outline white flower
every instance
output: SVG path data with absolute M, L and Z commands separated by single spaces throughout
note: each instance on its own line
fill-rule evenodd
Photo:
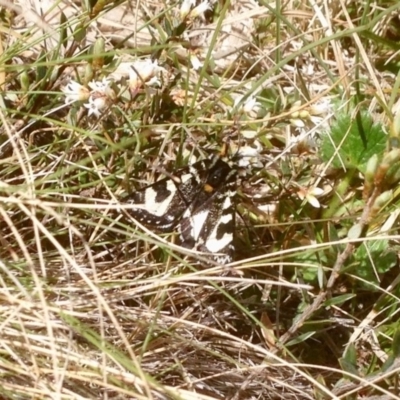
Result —
M 253 112 L 257 113 L 260 107 L 261 106 L 259 102 L 257 102 L 255 97 L 251 96 L 246 100 L 246 101 L 244 105 L 243 106 L 243 111 L 248 114 L 249 114 L 252 112 Z
M 153 61 L 149 59 L 145 59 L 136 61 L 132 64 L 129 73 L 129 86 L 131 90 L 135 91 L 142 87 L 144 83 L 148 82 L 154 77 L 158 78 L 160 74 L 165 70 L 159 66 L 157 60 Z
M 200 18 L 204 18 L 204 14 L 207 10 L 211 10 L 212 7 L 210 3 L 206 1 L 204 1 L 201 3 L 191 11 L 189 17 L 193 18 L 200 17 Z
M 66 104 L 70 104 L 77 101 L 84 101 L 88 99 L 90 94 L 88 89 L 82 85 L 75 81 L 71 80 L 66 87 L 62 89 L 62 91 L 66 97 L 65 102 Z
M 91 81 L 88 85 L 92 90 L 98 92 L 102 92 L 106 93 L 110 88 L 110 82 L 107 78 L 103 78 L 102 81 Z
M 202 68 L 203 64 L 199 59 L 194 53 L 191 53 L 190 56 L 190 61 L 194 70 L 198 70 Z
M 90 96 L 89 101 L 89 102 L 84 104 L 84 105 L 88 110 L 88 114 L 90 117 L 93 113 L 97 118 L 101 116 L 101 112 L 107 105 L 107 101 L 106 97 L 102 96 L 97 97 L 93 96 Z
M 303 200 L 306 199 L 307 202 L 315 208 L 320 208 L 320 204 L 317 198 L 315 197 L 320 196 L 324 193 L 324 190 L 318 187 L 311 187 L 309 188 L 299 188 L 298 195 L 302 201 Z
M 88 84 L 89 86 L 92 90 L 90 94 L 90 96 L 95 98 L 102 97 L 107 97 L 108 99 L 115 100 L 116 96 L 114 90 L 110 87 L 111 81 L 104 77 L 102 81 L 93 81 Z
M 261 106 L 261 104 L 255 100 L 257 99 L 252 95 L 248 97 L 244 103 L 242 103 L 244 96 L 245 95 L 241 95 L 237 97 L 236 98 L 234 102 L 233 109 L 241 110 L 243 112 L 253 117 L 255 117 L 259 111 Z
M 180 8 L 180 16 L 182 20 L 186 17 L 191 9 L 195 4 L 196 0 L 184 0 Z

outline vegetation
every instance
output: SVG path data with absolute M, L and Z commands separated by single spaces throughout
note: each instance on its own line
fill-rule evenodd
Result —
M 398 269 L 399 234 L 400 122 L 398 98 L 399 2 L 312 2 L 219 1 L 214 3 L 176 2 L 98 2 L 17 5 L 1 2 L 0 133 L 0 398 L 9 399 L 398 399 L 399 345 L 398 313 L 400 300 Z M 228 266 L 208 265 L 180 247 L 176 232 L 162 236 L 143 227 L 129 216 L 127 200 L 132 192 L 195 161 L 219 153 L 223 148 L 239 170 L 235 261 Z

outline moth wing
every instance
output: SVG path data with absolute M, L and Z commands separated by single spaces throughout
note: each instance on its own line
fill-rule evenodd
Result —
M 236 192 L 236 171 L 232 170 L 225 162 L 221 161 L 216 163 L 210 171 L 205 183 L 194 199 L 190 206 L 183 214 L 179 227 L 182 245 L 186 247 L 209 253 L 216 253 L 215 260 L 221 263 L 225 263 L 230 262 L 234 251 L 233 242 L 233 238 L 235 226 L 235 212 L 234 199 Z
M 206 173 L 208 159 L 178 170 L 171 178 L 167 177 L 160 180 L 133 193 L 126 201 L 132 204 L 132 208 L 128 209 L 128 212 L 131 216 L 144 225 L 159 232 L 171 232 L 178 222 L 185 210 L 189 207 L 198 188 L 201 183 L 202 176 Z

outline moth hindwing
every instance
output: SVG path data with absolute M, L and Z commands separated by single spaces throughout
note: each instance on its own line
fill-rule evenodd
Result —
M 231 261 L 233 253 L 233 238 L 235 226 L 235 208 L 234 199 L 236 192 L 236 183 L 237 175 L 235 170 L 217 155 L 211 160 L 203 160 L 174 172 L 173 176 L 162 179 L 134 193 L 129 197 L 128 202 L 133 204 L 129 212 L 135 219 L 150 229 L 160 232 L 170 232 L 177 228 L 182 242 L 182 246 L 207 253 L 211 253 L 214 260 L 220 263 L 226 263 Z

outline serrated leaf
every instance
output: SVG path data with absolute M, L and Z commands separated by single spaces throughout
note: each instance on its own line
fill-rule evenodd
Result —
M 376 240 L 363 243 L 363 245 L 358 248 L 355 257 L 360 263 L 358 268 L 365 269 L 374 267 L 378 273 L 384 273 L 388 271 L 392 268 L 397 264 L 397 256 L 395 252 L 390 249 L 388 240 Z
M 327 163 L 331 161 L 331 165 L 335 168 L 342 169 L 343 167 L 357 169 L 363 173 L 365 173 L 367 161 L 375 154 L 382 154 L 386 147 L 387 136 L 384 132 L 381 124 L 374 124 L 372 117 L 365 111 L 361 111 L 361 119 L 367 142 L 365 147 L 355 118 L 350 114 L 340 114 L 331 127 L 331 132 L 322 136 L 321 151 L 322 160 Z
M 376 286 L 378 283 L 376 273 L 381 274 L 385 273 L 397 265 L 397 254 L 389 246 L 388 240 L 377 240 L 373 241 L 369 241 L 362 244 L 357 250 L 355 254 L 355 262 L 356 268 L 352 269 L 352 273 L 364 279 L 368 284 L 364 283 L 361 285 L 367 286 L 368 290 L 376 290 Z

